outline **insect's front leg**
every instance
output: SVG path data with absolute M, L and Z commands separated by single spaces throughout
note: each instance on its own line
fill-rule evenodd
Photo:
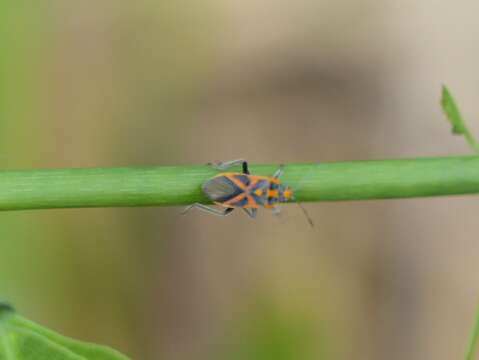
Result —
M 222 171 L 234 166 L 242 165 L 242 169 L 244 174 L 250 174 L 249 172 L 248 165 L 247 161 L 243 159 L 236 159 L 238 160 L 233 160 L 224 162 L 212 163 L 208 163 L 208 165 L 212 166 L 214 169 Z
M 277 205 L 272 208 L 272 212 L 275 216 L 279 216 L 281 213 L 281 208 Z
M 280 206 L 275 206 L 272 208 L 272 212 L 274 216 L 280 223 L 284 224 L 286 223 L 286 219 L 283 212 L 281 212 L 281 210 Z
M 279 178 L 284 172 L 284 166 L 285 165 L 281 164 L 278 169 L 273 175 L 274 178 Z
M 255 208 L 250 209 L 244 208 L 243 209 L 251 218 L 255 218 L 257 213 L 257 209 Z

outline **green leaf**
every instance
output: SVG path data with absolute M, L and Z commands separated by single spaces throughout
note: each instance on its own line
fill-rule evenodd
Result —
M 474 151 L 479 152 L 479 145 L 465 124 L 465 121 L 464 121 L 457 105 L 455 101 L 447 87 L 444 84 L 442 90 L 441 106 L 447 117 L 447 118 L 452 126 L 452 130 L 453 134 L 459 135 L 463 135 L 468 143 L 472 147 Z
M 441 103 L 443 110 L 445 113 L 452 126 L 452 132 L 455 134 L 464 134 L 465 130 L 465 125 L 459 110 L 456 104 L 454 99 L 445 85 L 443 85 Z
M 107 347 L 78 341 L 65 337 L 40 326 L 16 314 L 12 307 L 7 304 L 0 303 L 0 360 L 20 360 L 29 359 L 42 360 L 128 360 L 127 357 L 114 350 Z

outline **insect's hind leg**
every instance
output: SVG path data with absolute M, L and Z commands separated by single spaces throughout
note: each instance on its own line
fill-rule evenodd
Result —
M 247 213 L 248 216 L 252 218 L 255 218 L 257 213 L 257 209 L 255 208 L 250 209 L 244 208 L 243 209 L 245 213 Z
M 244 174 L 250 174 L 249 172 L 248 165 L 247 161 L 243 159 L 236 159 L 238 160 L 233 160 L 224 162 L 214 163 L 210 163 L 207 165 L 211 165 L 214 169 L 222 171 L 234 166 L 242 165 L 242 170 Z
M 195 203 L 193 204 L 188 206 L 182 211 L 181 215 L 185 215 L 187 212 L 193 208 L 196 208 L 202 211 L 204 211 L 217 216 L 221 216 L 223 217 L 228 215 L 235 209 L 233 208 L 227 208 L 223 210 L 218 209 L 199 203 Z
M 285 224 L 287 221 L 287 216 L 285 216 L 283 212 L 282 212 L 280 207 L 279 206 L 275 206 L 272 210 L 272 212 L 274 216 L 281 224 Z

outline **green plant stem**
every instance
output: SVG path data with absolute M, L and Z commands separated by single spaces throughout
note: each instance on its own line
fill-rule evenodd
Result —
M 471 334 L 466 354 L 465 359 L 468 360 L 472 360 L 476 359 L 475 355 L 477 350 L 477 345 L 479 341 L 479 308 L 477 309 L 475 323 L 472 331 Z
M 150 206 L 181 205 L 196 202 L 209 203 L 201 190 L 201 185 L 218 172 L 205 165 L 200 166 L 170 166 L 139 168 L 96 168 L 74 169 L 10 170 L 0 171 L 0 210 L 88 207 Z M 457 157 L 420 158 L 412 159 L 341 162 L 312 164 L 286 164 L 283 182 L 299 190 L 296 194 L 297 200 L 302 202 L 402 198 L 479 193 L 479 157 L 473 156 Z M 279 167 L 276 165 L 250 165 L 251 174 L 270 175 Z
M 475 152 L 479 153 L 479 144 L 474 137 L 470 131 L 466 128 L 464 132 L 464 136 L 466 140 L 470 146 Z

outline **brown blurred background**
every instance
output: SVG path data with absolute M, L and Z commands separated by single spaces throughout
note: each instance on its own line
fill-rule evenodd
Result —
M 203 163 L 244 157 L 252 162 L 328 161 L 470 154 L 463 140 L 452 136 L 438 104 L 441 83 L 450 85 L 475 133 L 479 134 L 478 110 L 479 88 L 478 2 L 404 1 L 190 1 L 89 1 L 61 0 L 40 1 L 8 0 L 0 3 L 0 159 L 2 168 L 121 166 Z M 477 196 L 428 199 L 306 204 L 317 225 L 311 229 L 296 206 L 286 206 L 284 225 L 264 210 L 255 222 L 239 213 L 222 220 L 197 211 L 179 218 L 180 208 L 123 209 L 85 209 L 13 212 L 0 213 L 0 296 L 14 303 L 22 314 L 65 335 L 113 346 L 135 359 L 435 359 L 458 359 L 464 354 L 479 293 Z

